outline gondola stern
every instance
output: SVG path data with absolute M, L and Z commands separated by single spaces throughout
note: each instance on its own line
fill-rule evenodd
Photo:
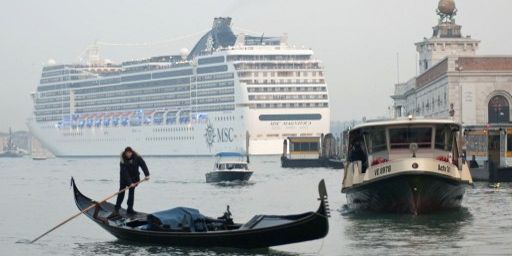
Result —
M 319 196 L 318 200 L 322 201 L 321 202 L 319 207 L 317 211 L 317 213 L 328 218 L 330 217 L 330 210 L 328 201 L 328 197 L 324 179 L 322 179 L 319 183 L 318 188 Z

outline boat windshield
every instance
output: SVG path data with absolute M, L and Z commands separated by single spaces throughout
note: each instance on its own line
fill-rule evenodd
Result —
M 237 164 L 226 164 L 226 168 L 229 170 L 234 169 L 247 169 L 247 165 L 239 163 L 235 163 Z
M 418 148 L 431 148 L 432 138 L 432 127 L 401 127 L 397 128 L 389 128 L 390 144 L 390 149 L 408 149 L 412 142 L 418 144 Z
M 223 163 L 221 164 L 217 164 L 217 166 L 216 166 L 218 170 L 230 170 L 237 169 L 248 170 L 248 168 L 247 164 L 243 163 Z
M 369 129 L 364 132 L 365 140 L 368 149 L 368 153 L 372 154 L 384 151 L 388 150 L 387 149 L 386 131 L 384 127 L 374 127 L 370 129 Z
M 444 126 L 437 126 L 435 132 L 435 148 L 438 149 L 445 151 L 450 151 L 452 150 L 454 134 L 450 126 L 446 125 Z

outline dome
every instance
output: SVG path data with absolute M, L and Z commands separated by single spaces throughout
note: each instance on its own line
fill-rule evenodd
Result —
M 456 8 L 454 0 L 440 0 L 438 6 L 439 11 L 444 14 L 447 15 L 453 15 L 456 10 Z
M 180 48 L 180 54 L 182 58 L 186 58 L 188 56 L 189 52 L 190 51 L 186 48 L 182 48 L 181 50 Z

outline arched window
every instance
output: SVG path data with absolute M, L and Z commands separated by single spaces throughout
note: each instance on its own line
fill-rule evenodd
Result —
M 491 123 L 509 123 L 510 121 L 510 106 L 508 101 L 505 97 L 501 95 L 497 95 L 497 96 L 492 97 L 488 105 L 488 122 Z

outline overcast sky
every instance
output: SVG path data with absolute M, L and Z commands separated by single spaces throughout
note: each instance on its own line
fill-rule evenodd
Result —
M 6 131 L 10 125 L 16 129 L 26 129 L 25 120 L 30 117 L 33 106 L 29 94 L 36 89 L 42 66 L 49 59 L 55 59 L 59 63 L 77 62 L 84 49 L 96 40 L 110 42 L 132 43 L 153 42 L 176 38 L 186 35 L 195 35 L 185 40 L 149 47 L 103 47 L 101 51 L 103 57 L 116 61 L 178 53 L 180 48 L 192 48 L 199 36 L 198 32 L 208 30 L 215 16 L 232 16 L 234 26 L 268 35 L 281 35 L 287 32 L 290 44 L 303 45 L 314 50 L 317 58 L 323 61 L 330 93 L 331 120 L 347 120 L 386 115 L 397 74 L 396 55 L 400 53 L 400 79 L 405 81 L 416 74 L 416 55 L 414 43 L 430 36 L 437 19 L 435 12 L 438 0 L 333 0 L 329 1 L 317 0 L 186 0 L 182 1 L 164 0 L 137 1 L 127 0 L 83 0 L 78 1 L 62 0 L 25 0 L 7 1 L 3 0 L 0 11 L 0 56 L 2 61 L 0 67 L 0 131 Z M 512 0 L 457 0 L 458 13 L 457 22 L 463 26 L 463 32 L 481 40 L 480 54 L 512 54 L 512 33 L 510 33 Z

